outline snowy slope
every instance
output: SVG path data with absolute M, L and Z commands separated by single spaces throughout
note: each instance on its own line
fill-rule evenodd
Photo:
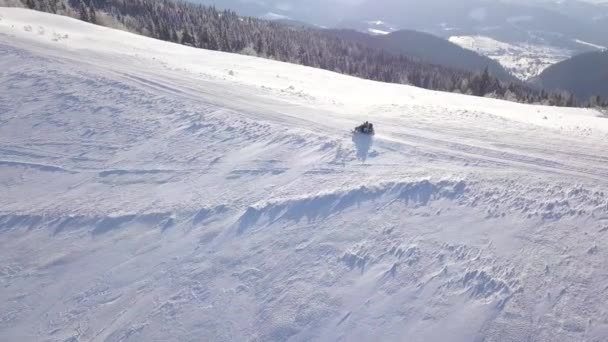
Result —
M 304 67 L 249 57 L 192 49 L 55 16 L 18 9 L 0 8 L 0 308 L 0 341 L 301 341 L 305 340 L 384 341 L 604 341 L 608 336 L 606 277 L 607 246 L 608 121 L 596 111 L 523 105 L 373 82 Z M 348 130 L 365 119 L 373 120 L 379 132 L 374 138 L 353 137 Z

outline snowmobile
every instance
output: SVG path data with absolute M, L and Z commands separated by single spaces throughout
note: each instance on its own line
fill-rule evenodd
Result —
M 360 133 L 364 134 L 373 135 L 375 134 L 375 132 L 373 124 L 366 121 L 366 122 L 361 125 L 357 126 L 354 130 L 354 133 Z

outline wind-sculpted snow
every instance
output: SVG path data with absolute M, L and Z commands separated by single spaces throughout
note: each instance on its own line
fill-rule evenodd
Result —
M 0 9 L 0 341 L 373 341 L 603 341 L 607 339 L 605 273 L 608 239 L 608 120 L 592 110 L 530 106 L 373 82 L 269 60 L 187 48 L 50 15 L 18 9 Z M 352 136 L 352 128 L 367 120 L 374 123 L 375 136 Z
M 304 219 L 309 223 L 325 219 L 329 216 L 336 214 L 353 207 L 358 207 L 365 202 L 381 202 L 402 201 L 407 204 L 411 203 L 425 206 L 429 201 L 444 198 L 453 199 L 463 195 L 465 188 L 464 182 L 440 182 L 436 184 L 426 181 L 411 183 L 391 183 L 368 187 L 364 186 L 348 191 L 339 190 L 335 192 L 324 193 L 311 197 L 304 197 L 292 199 L 278 200 L 248 208 L 239 220 L 239 233 L 243 233 L 252 226 L 260 226 L 262 218 L 270 223 L 277 220 L 292 220 L 297 223 Z
M 89 232 L 93 235 L 97 235 L 109 233 L 115 230 L 126 230 L 135 227 L 146 227 L 150 229 L 157 229 L 164 231 L 171 228 L 178 223 L 185 227 L 192 229 L 202 226 L 228 211 L 224 206 L 214 208 L 204 208 L 195 213 L 185 212 L 174 213 L 166 212 L 135 214 L 129 214 L 117 216 L 96 216 L 74 215 L 63 216 L 47 215 L 0 215 L 0 233 L 8 233 L 16 231 L 38 229 L 43 227 L 53 236 L 64 234 L 75 231 Z

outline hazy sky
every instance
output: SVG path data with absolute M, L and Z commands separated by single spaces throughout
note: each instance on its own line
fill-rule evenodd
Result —
M 604 3 L 608 0 L 190 0 L 206 4 L 213 4 L 221 8 L 226 8 L 234 10 L 240 14 L 266 17 L 274 19 L 281 18 L 290 18 L 324 26 L 338 25 L 346 20 L 368 16 L 375 16 L 367 19 L 381 19 L 399 21 L 400 14 L 404 21 L 417 21 L 435 18 L 442 14 L 462 15 L 462 9 L 471 6 L 470 10 L 476 10 L 481 6 L 494 7 L 498 4 L 506 2 L 517 3 L 520 9 L 520 15 L 525 15 L 525 8 L 531 5 L 543 3 L 561 3 L 561 6 L 550 5 L 542 6 L 549 10 L 560 7 L 563 13 L 568 14 L 579 15 L 582 21 L 592 19 L 595 9 L 567 6 L 576 3 Z M 407 13 L 415 16 L 408 18 Z

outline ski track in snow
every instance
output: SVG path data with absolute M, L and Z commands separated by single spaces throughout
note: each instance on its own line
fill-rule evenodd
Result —
M 0 8 L 0 188 L 0 338 L 4 341 L 303 341 L 308 340 L 339 341 L 605 341 L 608 337 L 608 321 L 605 264 L 608 259 L 608 194 L 608 121 L 595 111 L 532 106 L 373 82 L 289 64 L 182 47 L 55 16 L 18 9 Z M 379 130 L 375 137 L 351 136 L 349 129 L 369 118 Z

